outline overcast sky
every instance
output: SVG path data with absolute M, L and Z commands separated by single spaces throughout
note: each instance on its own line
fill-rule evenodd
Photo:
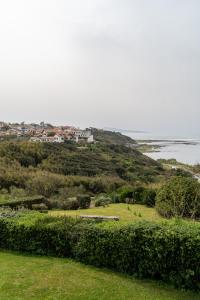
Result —
M 47 121 L 81 126 L 112 127 L 149 131 L 169 134 L 200 135 L 200 0 L 194 0 L 54 0 L 8 0 L 0 2 L 0 120 L 11 121 Z

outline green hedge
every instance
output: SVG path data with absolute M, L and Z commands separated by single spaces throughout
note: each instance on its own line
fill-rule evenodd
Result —
M 111 194 L 111 198 L 113 203 L 124 203 L 124 202 L 128 203 L 132 203 L 146 205 L 150 207 L 154 207 L 155 206 L 155 202 L 157 190 L 155 189 L 150 188 L 146 188 L 142 186 L 136 187 L 129 186 L 125 186 L 118 189 L 118 193 L 113 193 Z
M 188 225 L 184 224 L 174 225 L 143 222 L 136 223 L 120 227 L 115 227 L 107 225 L 97 224 L 93 222 L 76 220 L 69 218 L 56 218 L 45 216 L 33 224 L 20 222 L 19 218 L 0 219 L 0 248 L 30 252 L 45 255 L 53 255 L 65 257 L 70 257 L 82 262 L 100 267 L 106 267 L 113 270 L 141 277 L 162 280 L 172 283 L 176 286 L 195 289 L 199 289 L 200 275 L 200 227 L 194 224 Z
M 32 209 L 32 205 L 37 204 L 42 204 L 40 203 L 48 204 L 48 200 L 43 196 L 31 196 L 33 197 L 28 197 L 15 200 L 8 200 L 4 202 L 1 202 L 0 207 L 9 207 L 13 209 L 19 207 L 19 206 L 23 206 L 29 209 Z

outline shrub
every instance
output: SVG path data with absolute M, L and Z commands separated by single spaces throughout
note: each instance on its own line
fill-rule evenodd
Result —
M 125 186 L 119 189 L 120 201 L 121 202 L 125 202 L 125 199 L 128 198 L 132 198 L 133 196 L 133 187 L 129 186 Z
M 72 186 L 66 187 L 59 189 L 55 196 L 57 197 L 55 198 L 58 198 L 62 200 L 66 200 L 69 197 L 75 197 L 80 194 L 85 194 L 86 192 L 85 188 L 80 184 L 81 185 L 76 186 Z
M 135 203 L 139 204 L 143 204 L 143 197 L 145 189 L 144 187 L 138 187 L 134 189 L 132 195 L 132 196 L 135 201 Z
M 43 211 L 47 211 L 48 209 L 47 205 L 46 205 L 43 203 L 39 204 L 33 204 L 32 207 L 33 210 Z
M 16 186 L 11 186 L 9 190 L 10 192 L 10 196 L 14 198 L 26 197 L 27 195 L 27 191 L 23 190 L 25 189 L 14 187 Z
M 103 206 L 104 207 L 110 204 L 111 202 L 111 198 L 104 196 L 99 196 L 95 201 L 95 207 Z
M 84 209 L 89 208 L 90 206 L 91 201 L 91 197 L 88 195 L 79 195 L 78 194 L 77 199 L 79 206 L 79 208 Z
M 71 197 L 73 198 L 68 198 L 64 203 L 64 207 L 63 205 L 62 209 L 67 210 L 77 210 L 79 207 L 79 203 L 76 197 Z
M 59 208 L 59 204 L 60 202 L 58 200 L 54 199 L 48 199 L 48 208 L 49 210 L 54 209 L 58 209 Z
M 156 198 L 156 208 L 160 214 L 166 217 L 181 217 L 200 218 L 200 185 L 196 180 L 192 178 L 182 177 L 172 177 L 166 184 L 160 188 Z
M 143 198 L 142 203 L 150 207 L 154 207 L 155 205 L 156 194 L 156 190 L 152 189 L 145 189 L 142 194 L 142 195 Z
M 58 198 L 60 199 L 52 199 L 48 200 L 48 205 L 49 209 L 53 209 L 68 210 L 75 210 L 79 208 L 79 204 L 76 197 L 70 197 L 72 198 L 68 198 L 65 200 Z
M 45 172 L 38 172 L 30 179 L 29 179 L 26 185 L 28 191 L 32 194 L 37 194 L 42 195 L 48 198 L 49 197 L 55 193 L 61 188 L 64 187 L 65 181 L 65 180 L 64 176 L 56 175 L 58 174 L 53 174 Z
M 0 190 L 0 194 L 3 195 L 8 195 L 8 193 L 9 193 L 7 189 L 4 188 Z
M 155 204 L 156 191 L 152 189 L 146 188 L 142 186 L 137 187 L 135 188 L 127 186 L 122 188 L 121 188 L 119 192 L 119 198 L 117 196 L 117 201 L 121 202 L 125 202 L 131 204 L 135 204 L 133 203 L 140 204 L 144 204 L 151 207 L 156 205 Z M 114 203 L 118 203 L 118 202 L 114 202 L 113 200 Z
M 18 212 L 14 210 L 10 209 L 12 208 L 6 207 L 2 208 L 1 206 L 0 211 L 0 218 L 12 218 L 17 216 L 18 214 Z
M 111 202 L 114 203 L 120 203 L 120 194 L 119 193 L 115 193 L 115 192 L 111 194 Z
M 191 172 L 178 168 L 174 170 L 172 169 L 173 176 L 190 177 L 194 177 L 193 176 L 191 173 Z

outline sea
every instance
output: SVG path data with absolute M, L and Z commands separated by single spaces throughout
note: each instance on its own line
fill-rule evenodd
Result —
M 140 143 L 144 143 L 152 145 L 157 145 L 161 147 L 152 152 L 144 153 L 144 154 L 156 160 L 159 159 L 171 159 L 173 158 L 180 162 L 185 163 L 191 165 L 200 164 L 200 135 L 193 137 L 175 136 L 159 135 L 155 134 L 138 132 L 134 133 L 125 132 L 122 134 L 125 134 L 136 140 Z

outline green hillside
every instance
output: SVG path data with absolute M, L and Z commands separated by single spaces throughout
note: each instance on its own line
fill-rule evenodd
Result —
M 123 133 L 111 131 L 98 129 L 92 128 L 92 132 L 96 141 L 110 144 L 125 145 L 134 145 L 137 143 L 133 139 L 127 136 L 122 134 Z
M 122 144 L 115 144 L 107 143 L 106 139 L 101 142 L 93 144 L 78 144 L 70 142 L 62 143 L 37 143 L 26 141 L 4 141 L 0 142 L 0 203 L 6 203 L 14 201 L 19 201 L 40 195 L 52 200 L 56 203 L 81 194 L 89 194 L 91 197 L 101 193 L 111 193 L 116 191 L 123 186 L 133 186 L 144 185 L 152 183 L 157 183 L 164 179 L 169 175 L 169 171 L 163 169 L 161 164 L 144 155 L 132 147 L 128 147 Z M 112 132 L 112 136 L 116 138 L 118 134 Z M 75 207 L 70 208 L 75 209 Z
M 163 173 L 161 165 L 157 162 L 145 156 L 136 150 L 122 145 L 99 143 L 92 145 L 81 146 L 77 144 L 65 143 L 66 144 L 33 143 L 24 141 L 22 142 L 4 142 L 0 143 L 0 158 L 8 161 L 9 165 L 18 163 L 20 167 L 25 168 L 32 167 L 38 170 L 43 170 L 53 173 L 65 175 L 86 176 L 90 176 L 88 177 L 99 175 L 114 176 L 129 181 L 134 180 L 149 181 L 153 181 L 155 176 Z

